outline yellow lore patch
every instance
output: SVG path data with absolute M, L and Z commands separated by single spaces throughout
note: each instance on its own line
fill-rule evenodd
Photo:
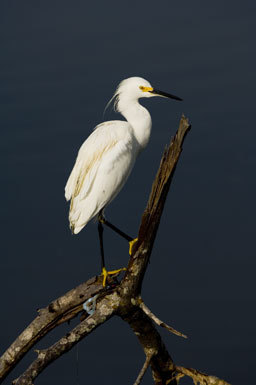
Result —
M 144 92 L 152 92 L 153 90 L 153 88 L 152 87 L 148 87 L 140 86 L 139 88 Z

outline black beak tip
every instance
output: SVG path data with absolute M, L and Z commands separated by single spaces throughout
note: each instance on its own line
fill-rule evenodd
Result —
M 183 101 L 183 99 L 175 95 L 168 93 L 155 89 L 153 91 L 154 94 L 165 97 L 179 101 Z

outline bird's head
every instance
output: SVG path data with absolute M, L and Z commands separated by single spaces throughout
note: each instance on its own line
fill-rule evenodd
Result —
M 107 105 L 106 108 L 109 106 L 112 101 L 114 101 L 114 110 L 121 112 L 120 109 L 119 103 L 121 100 L 125 103 L 134 101 L 144 97 L 148 98 L 151 97 L 157 96 L 174 99 L 182 102 L 182 99 L 172 94 L 167 93 L 154 88 L 148 81 L 141 77 L 129 77 L 131 78 L 124 79 L 118 86 L 112 98 Z
M 148 81 L 143 78 L 139 77 L 129 77 L 131 78 L 124 79 L 118 86 L 113 97 L 108 104 L 108 106 L 113 99 L 114 101 L 114 106 L 116 110 L 116 108 L 120 99 L 128 101 L 137 100 L 143 97 L 149 98 L 150 97 L 157 96 L 174 99 L 182 102 L 182 99 L 172 94 L 167 93 L 154 88 Z

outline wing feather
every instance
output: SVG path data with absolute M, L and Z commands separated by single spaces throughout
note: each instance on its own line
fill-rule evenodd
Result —
M 92 133 L 83 144 L 80 149 L 74 166 L 69 178 L 65 187 L 65 196 L 67 201 L 77 196 L 81 191 L 83 186 L 83 195 L 86 195 L 86 193 L 90 188 L 91 184 L 93 181 L 102 157 L 105 152 L 106 152 L 114 146 L 115 146 L 118 141 L 114 134 L 110 135 L 105 129 L 107 125 L 101 124 L 95 128 L 95 129 Z
M 109 122 L 106 122 L 96 127 L 96 128 L 83 144 L 80 149 L 73 169 L 65 187 L 65 196 L 67 200 L 71 200 L 70 207 L 70 221 L 71 227 L 76 234 L 83 227 L 90 218 L 97 214 L 97 205 L 95 206 L 97 200 L 95 196 L 95 192 L 91 194 L 96 176 L 100 166 L 102 170 L 103 157 L 108 164 L 108 156 L 114 152 L 114 153 L 118 154 L 126 143 L 132 140 L 131 128 L 127 122 L 121 121 L 113 121 Z M 80 221 L 84 224 L 79 229 L 75 227 L 80 225 Z

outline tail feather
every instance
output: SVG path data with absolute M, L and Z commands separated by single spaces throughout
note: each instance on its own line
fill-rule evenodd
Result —
M 79 200 L 79 196 L 74 198 L 72 206 L 70 209 L 69 215 L 70 227 L 72 233 L 74 234 L 78 234 L 86 225 L 90 220 L 96 216 L 99 211 L 98 207 L 94 204 L 87 199 L 83 200 Z

